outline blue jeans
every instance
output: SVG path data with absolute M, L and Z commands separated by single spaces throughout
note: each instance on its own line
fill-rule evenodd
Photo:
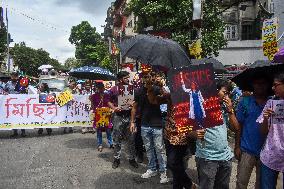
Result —
M 280 171 L 276 171 L 272 169 L 271 169 L 263 164 L 262 162 L 261 164 L 261 189 L 275 189 L 277 184 L 277 180 L 279 172 Z
M 102 128 L 97 128 L 97 145 L 100 146 L 102 145 Z M 113 144 L 111 130 L 110 128 L 105 128 L 106 133 L 109 146 L 110 145 L 111 145 Z
M 153 170 L 151 171 L 156 171 L 157 169 L 156 156 L 159 164 L 159 171 L 161 172 L 165 172 L 166 170 L 166 158 L 164 145 L 163 140 L 162 128 L 153 128 L 146 125 L 142 125 L 141 130 L 141 134 L 146 151 L 147 157 L 149 162 L 148 165 L 148 169 Z

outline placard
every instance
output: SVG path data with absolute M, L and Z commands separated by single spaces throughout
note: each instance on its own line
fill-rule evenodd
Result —
M 57 94 L 56 101 L 57 102 L 59 106 L 63 106 L 73 99 L 73 97 L 72 93 L 68 90 L 65 90 L 67 91 L 61 92 L 58 96 Z
M 132 85 L 119 85 L 118 88 L 119 92 L 118 99 L 118 106 L 123 110 L 128 110 L 132 107 L 134 100 L 134 86 Z
M 262 34 L 263 49 L 264 55 L 268 57 L 268 59 L 272 61 L 274 59 L 274 55 L 278 52 L 277 37 L 278 22 L 278 18 L 273 18 L 271 19 L 265 19 L 263 23 Z
M 271 105 L 273 112 L 274 110 L 274 114 L 272 114 L 272 124 L 283 124 L 284 122 L 284 100 L 273 100 L 271 101 L 272 105 L 272 107 Z
M 168 74 L 168 78 L 170 86 L 171 96 L 172 101 L 174 110 L 174 119 L 179 132 L 189 132 L 193 130 L 209 128 L 223 124 L 223 120 L 221 108 L 217 94 L 217 89 L 215 81 L 215 75 L 213 71 L 213 64 L 203 64 L 205 65 L 192 66 L 181 68 L 175 69 L 171 69 Z
M 96 125 L 97 129 L 99 127 L 108 127 L 110 123 L 110 120 L 111 112 L 109 107 L 99 107 L 101 108 L 96 108 L 95 115 L 95 120 L 93 121 L 96 121 Z

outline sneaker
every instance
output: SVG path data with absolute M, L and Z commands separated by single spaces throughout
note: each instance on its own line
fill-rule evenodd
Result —
M 166 183 L 170 181 L 167 176 L 166 171 L 162 173 L 161 172 L 160 179 L 160 183 L 162 184 Z
M 129 163 L 132 167 L 137 168 L 138 168 L 138 165 L 136 161 L 134 160 L 136 159 L 131 159 L 133 160 L 129 160 Z
M 114 169 L 118 168 L 118 167 L 120 163 L 120 159 L 116 159 L 115 157 L 113 164 L 112 165 L 113 170 Z
M 145 172 L 145 173 L 141 175 L 141 179 L 142 178 L 146 179 L 157 175 L 157 171 L 153 171 L 149 169 Z
M 109 147 L 110 149 L 114 149 L 114 147 L 112 143 Z
M 103 149 L 102 145 L 99 145 L 98 147 L 98 151 L 101 152 L 102 152 Z

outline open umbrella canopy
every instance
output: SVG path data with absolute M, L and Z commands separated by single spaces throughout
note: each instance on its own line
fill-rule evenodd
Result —
M 121 53 L 123 57 L 128 57 L 136 60 L 142 63 L 149 64 L 152 66 L 161 66 L 167 68 L 176 68 L 190 65 L 190 60 L 186 53 L 180 45 L 176 42 L 172 40 L 168 39 L 163 39 L 155 36 L 147 35 L 137 35 L 137 36 L 124 40 L 120 45 Z
M 41 65 L 38 69 L 38 70 L 49 69 L 53 68 L 53 66 L 48 64 L 46 65 Z
M 283 48 L 279 48 L 281 49 L 275 54 L 273 62 L 278 63 L 284 63 L 284 47 L 281 47 Z
M 213 65 L 214 71 L 217 73 L 223 73 L 227 72 L 227 71 L 223 64 L 219 61 L 213 58 L 204 58 L 202 59 L 192 59 L 191 61 L 193 66 L 194 65 L 199 65 L 208 63 L 212 63 Z
M 109 71 L 109 70 L 98 67 L 86 66 L 82 67 L 76 68 L 70 70 L 69 75 L 75 77 L 82 79 L 100 80 L 115 80 L 116 78 L 114 74 Z
M 232 78 L 232 81 L 236 83 L 242 90 L 245 90 L 252 91 L 252 80 L 254 75 L 257 74 L 261 74 L 265 75 L 269 77 L 269 82 L 272 82 L 273 76 L 273 75 L 282 71 L 284 71 L 284 64 L 280 63 L 271 63 L 270 61 L 264 60 L 259 60 L 257 61 L 256 61 L 252 64 L 247 69 L 243 71 L 239 74 Z

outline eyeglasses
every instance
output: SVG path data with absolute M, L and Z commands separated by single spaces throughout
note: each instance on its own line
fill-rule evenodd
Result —
M 275 88 L 276 88 L 281 85 L 283 85 L 283 83 L 273 83 L 272 87 Z

